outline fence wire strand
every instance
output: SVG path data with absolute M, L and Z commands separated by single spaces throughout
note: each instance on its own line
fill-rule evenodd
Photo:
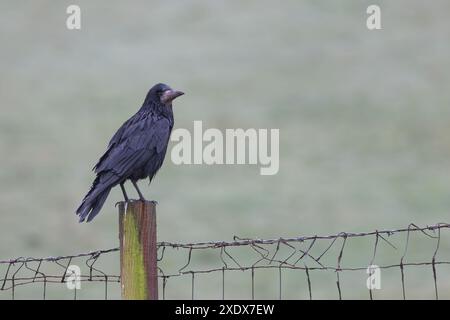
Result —
M 379 270 L 398 269 L 400 279 L 401 295 L 403 299 L 407 299 L 407 286 L 405 270 L 415 266 L 430 267 L 432 275 L 430 279 L 433 283 L 433 298 L 438 299 L 439 293 L 437 265 L 450 265 L 450 252 L 445 252 L 446 259 L 441 258 L 442 235 L 446 232 L 449 237 L 450 224 L 440 223 L 423 227 L 411 223 L 407 228 L 388 230 L 377 230 L 369 232 L 342 232 L 337 234 L 267 239 L 234 237 L 232 241 L 217 241 L 186 243 L 158 242 L 158 267 L 160 282 L 160 298 L 167 299 L 167 287 L 175 279 L 188 276 L 190 283 L 190 293 L 186 293 L 192 299 L 198 298 L 197 282 L 200 275 L 217 274 L 220 285 L 218 299 L 234 298 L 227 295 L 227 289 L 231 288 L 230 281 L 237 272 L 248 272 L 250 279 L 249 299 L 257 298 L 258 270 L 276 270 L 277 274 L 272 281 L 278 285 L 274 291 L 277 298 L 285 298 L 284 287 L 285 271 L 296 271 L 305 279 L 304 288 L 308 299 L 314 299 L 311 272 L 326 271 L 335 273 L 336 299 L 345 299 L 342 274 L 350 272 L 368 272 L 368 267 L 374 265 L 381 258 L 379 252 L 387 248 L 399 256 L 399 261 L 389 255 L 390 262 L 378 265 Z M 47 299 L 50 283 L 65 286 L 73 280 L 73 271 L 69 270 L 72 265 L 82 266 L 88 270 L 76 278 L 82 283 L 88 282 L 103 286 L 103 299 L 109 299 L 110 288 L 113 284 L 120 288 L 120 272 L 111 273 L 98 261 L 107 256 L 117 262 L 115 270 L 119 269 L 118 248 L 108 249 L 70 255 L 40 258 L 22 257 L 6 260 L 0 260 L 0 293 L 9 292 L 8 298 L 15 299 L 18 288 L 34 285 L 42 285 L 39 296 L 33 296 L 34 299 Z M 367 265 L 349 265 L 345 263 L 350 242 L 354 242 L 358 239 L 372 241 Z M 411 234 L 418 234 L 435 243 L 431 252 L 428 259 L 408 260 L 408 253 L 419 248 L 411 248 Z M 374 288 L 367 287 L 368 299 L 374 299 Z M 79 298 L 79 290 L 76 286 L 71 293 L 73 299 Z M 178 267 L 173 268 L 174 262 L 181 262 Z

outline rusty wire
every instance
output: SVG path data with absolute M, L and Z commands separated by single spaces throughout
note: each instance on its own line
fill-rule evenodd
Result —
M 249 298 L 255 299 L 255 272 L 260 269 L 270 269 L 277 270 L 277 298 L 283 299 L 283 275 L 286 270 L 297 270 L 305 276 L 308 298 L 313 299 L 311 271 L 330 271 L 335 273 L 336 298 L 343 299 L 344 295 L 341 276 L 342 272 L 364 271 L 376 262 L 378 252 L 383 245 L 400 254 L 400 259 L 383 265 L 378 265 L 379 269 L 399 269 L 402 298 L 407 299 L 405 269 L 415 266 L 431 267 L 434 290 L 434 296 L 429 298 L 439 298 L 437 265 L 450 265 L 450 254 L 446 251 L 447 259 L 438 259 L 442 234 L 450 229 L 450 224 L 440 223 L 423 227 L 411 223 L 407 228 L 388 230 L 377 230 L 369 232 L 343 232 L 326 236 L 315 235 L 311 236 L 267 239 L 242 238 L 235 236 L 231 242 L 221 241 L 186 243 L 158 242 L 158 266 L 160 282 L 160 298 L 166 298 L 168 282 L 181 277 L 188 277 L 190 281 L 190 298 L 196 299 L 196 279 L 203 274 L 217 273 L 221 284 L 220 290 L 222 299 L 234 297 L 226 297 L 227 280 L 233 276 L 233 272 L 248 272 L 251 280 L 251 294 Z M 42 295 L 33 298 L 47 298 L 49 284 L 65 285 L 68 281 L 68 267 L 74 264 L 81 265 L 88 269 L 88 274 L 80 275 L 79 280 L 83 282 L 99 283 L 104 286 L 103 298 L 108 299 L 109 285 L 114 284 L 119 288 L 120 274 L 107 274 L 97 262 L 102 257 L 115 254 L 119 265 L 118 248 L 112 248 L 73 255 L 39 258 L 27 258 L 21 257 L 8 260 L 0 260 L 0 292 L 10 292 L 10 298 L 15 299 L 17 287 L 42 284 Z M 344 264 L 346 249 L 349 241 L 353 241 L 366 237 L 373 242 L 370 261 L 365 265 L 348 266 Z M 419 233 L 434 242 L 434 248 L 428 260 L 407 261 L 407 254 L 411 250 L 410 237 L 412 233 Z M 168 251 L 177 256 L 182 263 L 173 271 L 167 271 L 169 263 L 165 263 Z M 210 258 L 213 262 L 208 264 L 194 263 L 194 254 L 210 252 Z M 332 253 L 338 254 L 333 263 L 323 261 Z M 43 270 L 45 266 L 51 265 L 54 270 L 50 273 Z M 235 249 L 246 250 L 244 254 L 231 253 Z M 373 299 L 373 289 L 368 289 L 368 298 Z M 393 237 L 403 246 L 398 247 L 393 244 Z M 73 290 L 73 298 L 77 300 L 77 290 Z

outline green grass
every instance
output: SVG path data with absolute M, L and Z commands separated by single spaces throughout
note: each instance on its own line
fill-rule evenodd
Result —
M 149 87 L 157 82 L 165 82 L 187 93 L 175 103 L 176 127 L 192 128 L 193 120 L 203 120 L 204 127 L 233 128 L 280 128 L 280 170 L 277 176 L 260 176 L 256 166 L 175 166 L 168 160 L 150 187 L 142 185 L 149 198 L 158 200 L 158 236 L 161 241 L 179 241 L 230 240 L 234 234 L 244 237 L 280 237 L 405 227 L 412 222 L 423 225 L 449 221 L 450 193 L 450 107 L 450 22 L 447 16 L 450 6 L 447 1 L 381 1 L 383 30 L 369 32 L 365 27 L 367 1 L 295 1 L 279 4 L 272 1 L 202 1 L 150 4 L 146 1 L 93 3 L 79 0 L 82 11 L 82 31 L 68 31 L 65 27 L 65 9 L 70 1 L 25 3 L 0 2 L 2 57 L 0 61 L 0 206 L 0 257 L 61 255 L 118 246 L 117 211 L 113 204 L 121 198 L 120 190 L 113 191 L 101 214 L 90 224 L 78 224 L 74 212 L 93 179 L 90 169 L 104 150 L 108 140 L 118 127 L 138 109 Z M 248 284 L 240 287 L 239 280 L 230 280 L 227 297 L 248 297 Z M 271 281 L 259 289 L 264 297 L 276 296 L 277 277 L 268 276 Z M 190 296 L 188 281 L 171 288 L 173 297 Z M 216 297 L 218 288 L 213 283 L 202 290 L 205 297 Z M 324 279 L 316 288 L 317 296 L 331 295 Z M 410 291 L 420 296 L 424 283 L 418 280 L 411 283 Z M 367 253 L 359 248 L 346 257 L 351 260 Z M 95 286 L 85 297 L 93 297 L 104 289 Z M 385 297 L 400 297 L 396 286 Z M 415 270 L 411 279 L 428 279 Z M 443 252 L 450 253 L 448 243 L 441 243 Z M 393 274 L 391 284 L 399 280 L 399 274 Z M 32 295 L 25 286 L 21 292 Z M 366 298 L 366 291 L 355 296 Z M 450 279 L 444 271 L 441 279 Z M 182 264 L 184 257 L 174 263 Z

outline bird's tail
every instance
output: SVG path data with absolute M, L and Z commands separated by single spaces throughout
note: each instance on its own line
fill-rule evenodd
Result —
M 116 183 L 111 183 L 110 179 L 106 179 L 107 181 L 102 181 L 106 177 L 98 176 L 93 183 L 91 188 L 87 194 L 84 198 L 76 213 L 79 217 L 79 222 L 84 222 L 87 217 L 87 222 L 89 222 L 98 214 L 107 198 L 109 194 L 111 189 Z M 111 176 L 107 178 L 112 178 Z M 108 182 L 110 183 L 104 183 Z

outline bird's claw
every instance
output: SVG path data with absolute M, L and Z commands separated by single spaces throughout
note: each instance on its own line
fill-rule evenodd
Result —
M 139 199 L 129 199 L 126 201 L 119 201 L 115 203 L 115 207 L 117 207 L 119 204 L 124 203 L 130 203 L 138 201 L 149 202 L 155 205 L 158 205 L 159 204 L 158 201 L 154 200 L 147 200 L 143 199 L 145 200 Z
M 115 203 L 115 206 L 116 208 L 119 204 L 123 203 L 127 203 L 129 201 L 119 201 Z
M 134 201 L 138 201 L 139 200 L 132 199 L 129 199 L 125 200 L 116 202 L 115 207 L 118 207 L 116 206 L 122 203 L 129 203 Z

